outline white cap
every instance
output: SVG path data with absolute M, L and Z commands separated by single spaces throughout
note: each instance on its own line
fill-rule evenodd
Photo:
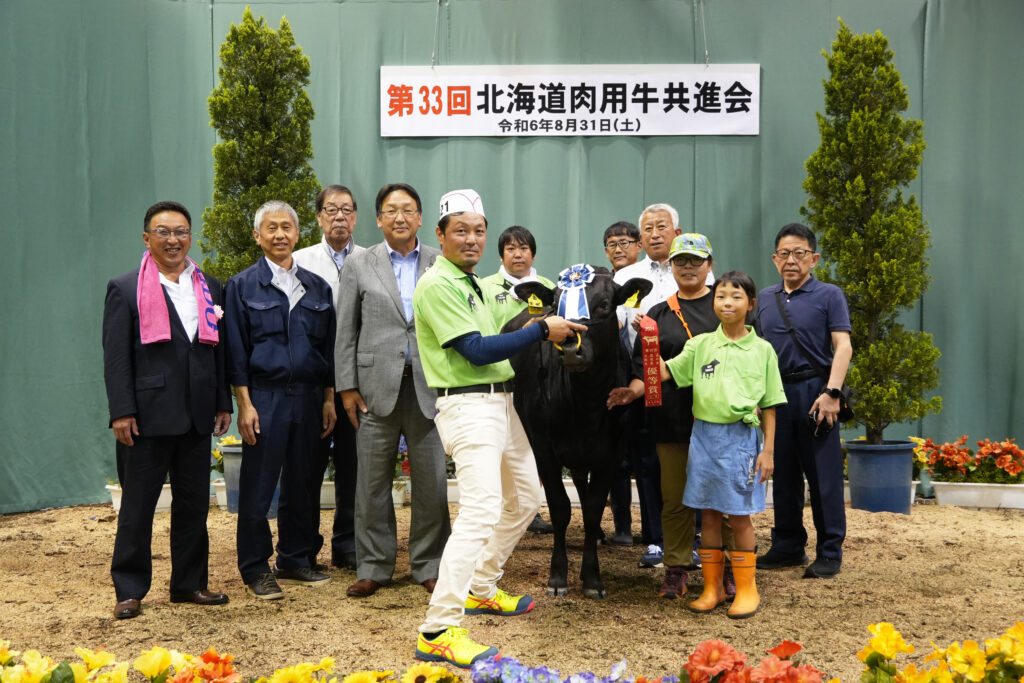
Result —
M 476 213 L 485 217 L 481 196 L 473 189 L 452 190 L 441 197 L 440 202 L 440 218 L 450 214 L 463 212 Z

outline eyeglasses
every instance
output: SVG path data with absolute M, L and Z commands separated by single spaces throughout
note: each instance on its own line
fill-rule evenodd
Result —
M 622 240 L 606 242 L 605 246 L 606 250 L 612 251 L 616 249 L 621 249 L 625 250 L 629 245 L 636 244 L 639 240 L 634 240 L 622 239 Z
M 181 239 L 185 239 L 190 237 L 191 233 L 190 229 L 179 229 L 171 230 L 164 228 L 157 228 L 148 230 L 149 233 L 163 240 L 169 239 L 172 235 L 176 238 Z
M 702 265 L 706 262 L 706 258 L 691 254 L 681 254 L 671 259 L 672 265 L 679 267 L 683 267 L 684 265 L 688 265 L 698 267 Z
M 403 218 L 409 219 L 415 216 L 420 212 L 418 210 L 410 209 L 397 210 L 395 209 L 381 211 L 381 215 L 389 219 L 395 219 L 400 213 Z
M 348 206 L 338 207 L 331 205 L 326 205 L 321 210 L 329 216 L 333 217 L 340 211 L 345 216 L 349 216 L 355 213 L 355 209 Z
M 814 253 L 814 250 L 804 249 L 798 249 L 788 250 L 785 249 L 781 250 L 777 250 L 773 253 L 781 260 L 784 261 L 788 260 L 791 255 L 794 256 L 797 261 L 801 261 L 808 256 Z

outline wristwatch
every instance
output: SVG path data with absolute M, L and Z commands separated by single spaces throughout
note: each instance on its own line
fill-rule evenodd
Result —
M 827 387 L 820 393 L 826 394 L 830 397 L 834 399 L 840 399 L 842 395 L 841 389 L 836 388 Z

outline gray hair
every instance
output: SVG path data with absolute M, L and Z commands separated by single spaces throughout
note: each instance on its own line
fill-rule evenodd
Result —
M 295 210 L 286 202 L 279 200 L 269 200 L 257 209 L 254 218 L 254 230 L 259 231 L 264 216 L 268 214 L 284 212 L 290 215 L 297 230 L 299 227 L 299 221 Z
M 638 226 L 642 226 L 644 215 L 651 212 L 657 212 L 662 211 L 667 212 L 670 214 L 672 221 L 672 226 L 674 229 L 679 227 L 679 215 L 677 210 L 669 204 L 661 203 L 657 203 L 647 206 L 641 213 L 637 223 Z

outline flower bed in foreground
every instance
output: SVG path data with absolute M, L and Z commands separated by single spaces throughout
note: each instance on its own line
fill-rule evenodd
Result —
M 76 648 L 80 661 L 58 663 L 32 649 L 22 653 L 10 649 L 10 641 L 0 640 L 0 683 L 128 683 L 131 667 L 154 683 L 268 683 L 454 683 L 461 678 L 446 668 L 419 662 L 398 675 L 393 671 L 360 671 L 336 677 L 333 658 L 324 658 L 318 663 L 301 663 L 275 671 L 270 677 L 244 677 L 234 668 L 232 655 L 219 655 L 213 647 L 198 657 L 154 646 L 131 661 L 119 661 L 113 653 Z M 470 674 L 475 683 L 821 683 L 824 675 L 811 665 L 794 660 L 802 644 L 784 640 L 756 664 L 748 664 L 748 657 L 720 640 L 703 641 L 689 656 L 678 677 L 672 675 L 656 678 L 626 676 L 626 659 L 615 665 L 607 677 L 584 671 L 562 678 L 561 673 L 543 666 L 527 667 L 513 658 L 496 657 L 473 664 Z M 1024 622 L 1018 622 L 999 637 L 985 640 L 983 646 L 974 641 L 955 642 L 943 649 L 932 643 L 933 651 L 925 660 L 930 665 L 920 670 L 912 664 L 898 670 L 894 661 L 900 654 L 915 650 L 890 623 L 883 622 L 867 627 L 872 636 L 867 646 L 856 655 L 866 664 L 860 682 L 866 683 L 1024 683 Z

